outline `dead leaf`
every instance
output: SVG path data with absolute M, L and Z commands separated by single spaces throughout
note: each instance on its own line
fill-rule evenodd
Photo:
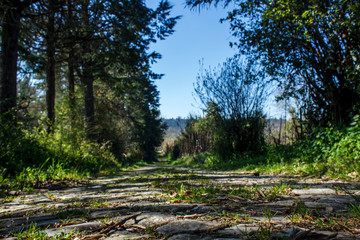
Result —
M 258 191 L 260 195 L 264 198 L 266 198 L 265 194 L 263 193 L 261 189 L 258 190 Z
M 147 228 L 141 225 L 135 224 L 130 226 L 133 226 L 131 227 L 139 228 L 144 230 Z
M 177 193 L 175 191 L 171 190 L 169 193 L 169 196 L 173 198 L 176 197 Z
M 210 221 L 217 220 L 221 218 L 218 216 L 210 219 L 207 220 Z
M 247 200 L 242 197 L 237 196 L 233 195 L 229 195 L 227 196 L 234 199 L 233 200 L 245 201 Z
M 193 191 L 189 190 L 185 191 L 184 192 L 184 196 L 188 196 L 193 195 Z
M 189 219 L 198 218 L 206 215 L 208 213 L 203 213 L 205 214 L 196 214 L 181 216 L 176 217 L 178 218 L 184 218 Z

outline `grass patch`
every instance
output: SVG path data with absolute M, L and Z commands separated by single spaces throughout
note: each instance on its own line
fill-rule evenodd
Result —
M 171 180 L 169 181 L 157 182 L 155 186 L 161 187 L 166 193 L 167 199 L 177 202 L 198 202 L 215 204 L 224 200 L 228 201 L 233 198 L 246 200 L 250 199 L 251 200 L 262 201 L 266 202 L 273 201 L 290 192 L 292 187 L 287 184 L 276 184 L 271 187 L 260 187 L 256 185 L 250 186 L 227 186 L 204 183 L 200 185 L 195 181 L 189 180 L 187 181 Z
M 303 151 L 303 146 L 282 146 L 274 147 L 272 146 L 259 153 L 241 153 L 233 154 L 225 160 L 220 157 L 207 152 L 195 155 L 188 155 L 171 162 L 169 163 L 173 165 L 200 169 L 223 170 L 228 170 L 247 171 L 255 173 L 278 174 L 282 173 L 285 174 L 320 177 L 325 176 L 333 178 L 339 178 L 347 180 L 358 179 L 360 176 L 359 172 L 355 166 L 356 164 L 360 165 L 355 158 L 354 163 L 347 166 L 344 166 L 341 162 L 341 167 L 335 168 L 334 166 L 335 162 L 334 158 L 316 159 L 316 155 L 309 152 L 307 156 Z M 310 159 L 309 155 L 314 155 L 314 160 Z M 359 156 L 360 154 L 360 146 L 359 148 Z
M 70 240 L 75 239 L 77 235 L 79 235 L 77 231 L 72 231 L 74 232 L 68 233 L 63 232 L 60 234 L 56 234 L 52 237 L 47 236 L 43 228 L 38 227 L 36 223 L 31 223 L 30 226 L 16 233 L 11 234 L 17 239 L 24 240 L 36 239 L 37 240 Z
M 89 215 L 91 211 L 90 210 L 78 209 L 70 209 L 68 210 L 60 211 L 56 213 L 56 216 L 60 219 L 72 219 L 76 217 L 79 218 L 85 218 Z
M 232 195 L 239 196 L 245 199 L 257 200 L 268 201 L 273 201 L 282 196 L 282 195 L 286 195 L 290 192 L 292 188 L 290 185 L 286 184 L 275 184 L 271 187 L 259 187 L 258 185 L 246 186 L 241 186 L 236 188 L 232 188 L 227 191 L 228 193 Z

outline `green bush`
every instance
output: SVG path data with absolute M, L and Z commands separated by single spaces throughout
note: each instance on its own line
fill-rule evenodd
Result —
M 359 115 L 354 117 L 354 121 L 352 122 L 350 127 L 346 129 L 345 133 L 343 134 L 341 138 L 332 145 L 328 153 L 328 159 L 329 171 L 334 174 L 339 173 L 350 173 L 354 172 L 358 174 L 360 171 L 360 119 Z
M 19 186 L 25 187 L 30 184 L 41 181 L 52 180 L 77 179 L 82 178 L 91 174 L 96 174 L 102 171 L 117 170 L 121 165 L 109 149 L 110 145 L 91 142 L 80 136 L 74 137 L 60 131 L 50 134 L 46 133 L 42 127 L 34 128 L 30 130 L 25 130 L 18 126 L 14 126 L 5 120 L 0 120 L 0 185 L 16 182 L 21 183 Z
M 316 129 L 304 140 L 291 147 L 292 149 L 288 149 L 284 151 L 279 148 L 270 148 L 267 156 L 269 164 L 273 167 L 280 162 L 285 166 L 287 166 L 282 169 L 287 172 L 321 176 L 326 175 L 334 177 L 346 177 L 351 173 L 355 173 L 355 177 L 359 174 L 360 170 L 360 121 L 358 115 L 354 117 L 353 122 L 349 127 L 337 126 L 337 127 L 329 125 L 328 127 Z M 277 169 L 280 170 L 279 166 Z

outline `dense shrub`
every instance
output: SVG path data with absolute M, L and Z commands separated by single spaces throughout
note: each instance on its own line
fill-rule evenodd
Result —
M 22 172 L 26 171 L 31 172 L 36 169 L 46 172 L 52 169 L 50 172 L 58 171 L 60 169 L 78 171 L 79 175 L 86 174 L 93 174 L 108 169 L 120 166 L 115 157 L 109 150 L 109 147 L 105 144 L 94 143 L 79 137 L 75 139 L 60 133 L 48 134 L 41 127 L 30 130 L 23 130 L 19 127 L 13 127 L 5 121 L 0 121 L 0 166 L 2 178 L 8 177 L 12 178 Z M 56 176 L 53 174 L 48 174 L 49 178 Z
M 268 89 L 267 81 L 267 77 L 260 65 L 250 61 L 243 57 L 235 56 L 229 59 L 217 68 L 206 70 L 202 70 L 197 79 L 195 86 L 195 92 L 201 103 L 204 111 L 206 115 L 205 119 L 210 122 L 212 129 L 207 129 L 213 134 L 212 151 L 220 156 L 227 158 L 229 154 L 250 151 L 258 151 L 264 144 L 264 134 L 265 124 L 263 110 L 267 95 L 265 94 Z

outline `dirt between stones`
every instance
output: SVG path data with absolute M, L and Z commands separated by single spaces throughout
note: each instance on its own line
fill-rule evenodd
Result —
M 355 182 L 347 182 L 333 179 L 307 178 L 296 176 L 270 175 L 256 175 L 246 172 L 226 172 L 197 170 L 168 166 L 164 161 L 156 164 L 127 172 L 115 177 L 105 177 L 94 179 L 89 182 L 58 189 L 35 189 L 34 192 L 0 200 L 0 239 L 75 239 L 79 240 L 106 239 L 112 240 L 129 239 L 267 239 L 360 239 L 360 197 L 359 184 Z

